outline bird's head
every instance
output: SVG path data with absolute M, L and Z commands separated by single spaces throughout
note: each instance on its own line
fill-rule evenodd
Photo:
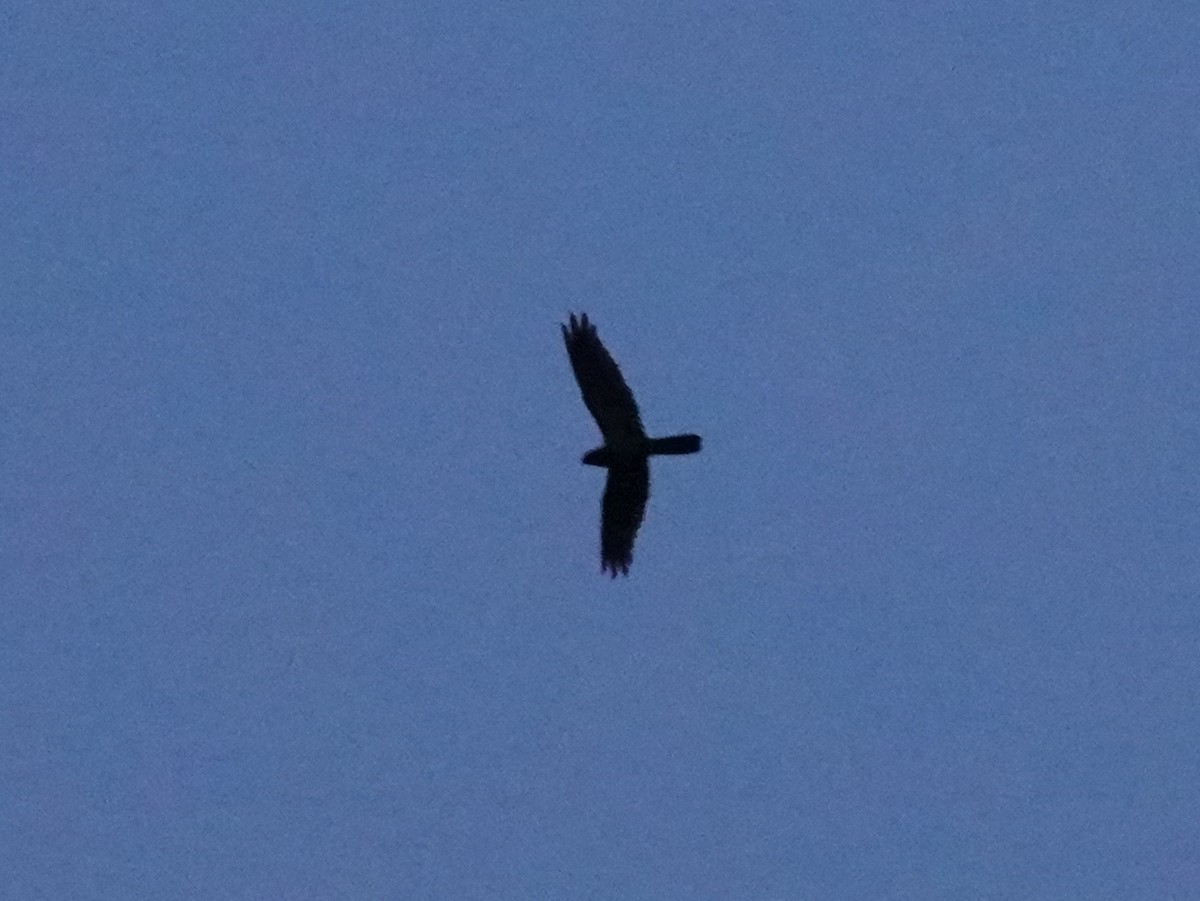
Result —
M 610 450 L 605 446 L 601 446 L 593 449 L 584 454 L 580 461 L 585 465 L 589 465 L 601 467 L 608 467 L 610 464 Z

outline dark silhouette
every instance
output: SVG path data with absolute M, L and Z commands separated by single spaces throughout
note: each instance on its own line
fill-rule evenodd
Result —
M 585 464 L 608 468 L 608 474 L 602 505 L 601 546 L 602 572 L 609 571 L 614 579 L 618 572 L 628 575 L 634 541 L 643 516 L 649 492 L 649 456 L 656 455 L 697 453 L 701 447 L 701 438 L 693 433 L 650 439 L 644 430 L 636 402 L 617 365 L 598 338 L 595 328 L 584 313 L 579 318 L 571 314 L 567 325 L 561 327 L 571 364 L 585 403 L 601 430 L 605 444 L 587 452 L 581 460 Z

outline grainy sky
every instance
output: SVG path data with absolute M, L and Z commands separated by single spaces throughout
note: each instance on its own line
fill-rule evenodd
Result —
M 1187 2 L 904 2 L 528 4 L 11 2 L 0 20 L 0 896 L 16 899 L 1193 899 L 1200 896 L 1200 305 L 1200 6 Z M 703 454 L 660 461 L 630 577 L 612 582 L 598 572 L 599 473 L 578 460 L 599 438 L 573 383 L 557 325 L 569 311 L 588 311 L 634 387 L 652 432 L 699 431 Z

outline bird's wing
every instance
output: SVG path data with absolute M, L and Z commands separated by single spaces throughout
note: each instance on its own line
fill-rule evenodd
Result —
M 599 339 L 595 328 L 584 314 L 578 318 L 571 313 L 568 325 L 562 325 L 562 332 L 572 367 L 585 404 L 595 419 L 607 444 L 624 438 L 644 438 L 645 434 L 636 402 L 617 365 Z
M 649 492 L 649 466 L 644 458 L 635 464 L 609 468 L 602 504 L 601 545 L 602 571 L 609 570 L 614 579 L 619 572 L 627 575 L 632 558 L 633 546 L 638 529 L 642 521 Z

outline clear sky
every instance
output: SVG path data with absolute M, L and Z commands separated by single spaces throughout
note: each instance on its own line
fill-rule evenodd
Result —
M 1200 6 L 1193 2 L 928 2 L 461 4 L 10 0 L 0 21 L 0 896 L 11 899 L 1194 899 L 1200 896 Z M 702 433 L 701 455 L 660 460 L 629 578 L 599 574 L 598 516 L 603 474 L 578 460 L 599 439 L 571 376 L 558 325 L 569 311 L 588 311 L 634 388 L 650 431 Z

